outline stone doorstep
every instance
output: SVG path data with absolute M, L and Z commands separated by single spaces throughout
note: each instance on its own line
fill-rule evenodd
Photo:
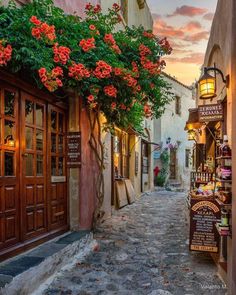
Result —
M 45 281 L 64 266 L 72 261 L 74 256 L 83 251 L 93 241 L 93 234 L 89 231 L 80 231 L 76 232 L 70 232 L 49 241 L 35 248 L 1 263 L 0 264 L 0 295 L 31 294 Z

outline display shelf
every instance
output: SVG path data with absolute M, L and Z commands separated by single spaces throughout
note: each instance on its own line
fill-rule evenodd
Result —
M 228 231 L 224 233 L 221 232 L 220 227 L 220 223 L 216 223 L 215 226 L 217 230 L 217 232 L 218 232 L 220 236 L 225 237 L 229 236 L 230 238 L 231 234 L 230 228 L 228 225 Z
M 206 184 L 210 181 L 202 181 L 198 180 L 200 181 L 195 181 L 196 184 Z
M 214 179 L 218 182 L 227 183 L 232 183 L 232 179 L 228 180 L 222 179 L 216 177 L 216 179 Z
M 232 157 L 230 156 L 219 156 L 214 159 L 219 160 L 223 159 L 228 160 L 232 159 Z
M 232 208 L 232 204 L 226 204 L 221 201 L 221 199 L 220 201 L 216 195 L 216 200 L 220 206 L 225 208 L 226 209 L 231 209 Z

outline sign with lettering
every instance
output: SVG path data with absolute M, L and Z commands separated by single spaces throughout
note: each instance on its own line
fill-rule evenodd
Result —
M 199 118 L 199 122 L 205 122 L 218 121 L 222 121 L 223 119 L 223 108 L 221 104 L 213 104 L 211 105 L 203 105 L 198 107 Z
M 208 199 L 207 198 L 197 199 L 191 198 L 190 225 L 190 238 L 189 243 L 190 243 L 189 247 L 191 251 L 197 251 L 210 252 L 217 253 L 219 249 L 219 236 L 215 225 L 220 218 L 221 214 L 220 208 L 218 203 L 214 200 Z
M 77 168 L 81 167 L 81 132 L 68 132 L 67 137 L 67 167 L 72 168 Z

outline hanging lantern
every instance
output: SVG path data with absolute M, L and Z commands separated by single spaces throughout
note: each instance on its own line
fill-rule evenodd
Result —
M 199 98 L 204 100 L 205 99 L 211 99 L 215 97 L 216 97 L 216 81 L 215 77 L 214 77 L 207 73 L 206 69 L 204 72 L 204 75 L 200 78 L 199 83 L 199 88 L 200 96 Z
M 216 74 L 219 74 L 221 77 L 223 82 L 228 89 L 229 85 L 229 75 L 228 75 L 225 77 L 222 71 L 219 69 L 215 67 L 205 67 L 203 76 L 201 77 L 198 83 L 199 87 L 199 94 L 200 94 L 199 98 L 204 100 L 205 99 L 211 99 L 217 96 L 216 91 Z M 215 76 L 211 76 L 211 75 L 207 73 L 210 71 L 214 71 Z

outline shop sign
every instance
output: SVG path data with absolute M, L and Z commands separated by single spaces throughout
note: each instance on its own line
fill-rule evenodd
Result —
M 66 182 L 66 176 L 52 176 L 51 178 L 51 182 L 54 183 L 62 183 Z
M 67 167 L 72 168 L 77 168 L 81 167 L 81 132 L 68 132 L 67 137 Z
M 223 119 L 223 108 L 221 104 L 213 104 L 211 105 L 203 105 L 198 107 L 199 118 L 199 122 L 205 122 L 218 121 L 222 121 Z
M 217 202 L 213 200 L 201 199 L 196 199 L 192 198 L 191 201 L 190 224 L 190 243 L 189 247 L 191 251 L 197 251 L 210 252 L 217 253 L 219 249 L 219 236 L 215 225 L 220 218 L 221 214 L 220 208 Z

